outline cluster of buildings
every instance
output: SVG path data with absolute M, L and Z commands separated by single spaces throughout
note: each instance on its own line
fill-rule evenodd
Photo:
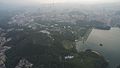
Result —
M 28 61 L 25 59 L 21 59 L 18 64 L 15 68 L 32 68 L 33 64 Z
M 6 34 L 4 29 L 0 28 L 0 68 L 6 68 L 5 64 L 6 60 L 6 55 L 5 54 L 6 50 L 10 49 L 12 47 L 4 46 L 5 43 L 11 41 L 13 39 L 9 38 L 6 38 L 5 36 L 7 33 Z M 26 68 L 30 68 L 34 65 L 30 63 L 26 60 L 24 59 L 22 59 L 18 62 L 20 63 L 14 68 L 24 68 L 22 67 Z M 11 28 L 11 29 L 6 30 L 8 32 L 13 30 L 15 30 Z M 17 30 L 23 30 L 21 29 L 15 29 Z
M 101 22 L 108 23 L 108 24 L 112 22 L 110 21 L 115 17 L 117 16 L 113 15 L 117 12 L 115 11 L 104 9 L 99 10 L 101 9 L 96 10 L 98 9 L 90 10 L 88 9 L 84 10 L 80 11 L 82 10 L 70 10 L 68 11 L 64 10 L 57 12 L 58 11 L 53 11 L 51 8 L 51 10 L 43 12 L 40 10 L 36 10 L 35 12 L 31 12 L 28 10 L 23 13 L 20 13 L 16 15 L 13 17 L 12 18 L 12 19 L 9 23 L 9 24 L 16 23 L 20 25 L 29 25 L 31 23 L 35 23 L 35 20 L 44 21 L 52 21 L 61 22 L 65 22 L 74 23 L 79 20 L 88 20 L 86 21 L 96 20 Z M 117 17 L 119 17 L 118 15 Z
M 4 29 L 0 28 L 0 68 L 5 68 L 5 64 L 4 63 L 6 60 L 5 51 L 9 49 L 11 48 L 7 46 L 2 46 L 8 41 L 10 41 L 10 39 L 7 40 L 5 36 L 6 34 Z

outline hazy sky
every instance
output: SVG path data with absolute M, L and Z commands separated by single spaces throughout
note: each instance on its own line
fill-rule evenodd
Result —
M 120 0 L 0 0 L 0 3 L 7 3 L 11 4 L 9 3 L 14 4 L 22 4 L 20 3 L 24 4 L 28 4 L 27 3 L 31 4 L 36 3 L 54 3 L 52 2 L 57 3 L 74 3 L 75 1 L 75 3 L 88 4 L 92 4 L 105 3 L 118 2 Z

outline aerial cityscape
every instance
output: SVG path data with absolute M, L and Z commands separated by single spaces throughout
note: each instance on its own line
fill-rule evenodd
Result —
M 120 48 L 120 1 L 118 0 L 105 0 L 107 1 L 101 0 L 26 0 L 22 1 L 16 0 L 1 0 L 0 3 L 0 68 L 120 68 L 120 52 L 119 54 Z

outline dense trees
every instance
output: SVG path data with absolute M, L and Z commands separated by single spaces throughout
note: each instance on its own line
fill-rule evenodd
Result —
M 21 58 L 23 58 L 27 60 L 33 64 L 33 68 L 81 68 L 86 68 L 90 67 L 93 68 L 97 68 L 95 62 L 98 62 L 98 66 L 102 66 L 102 68 L 106 68 L 103 66 L 105 61 L 103 58 L 104 57 L 99 57 L 99 55 L 97 55 L 91 52 L 82 52 L 78 53 L 76 50 L 75 45 L 75 40 L 80 36 L 84 36 L 84 35 L 89 28 L 90 27 L 86 27 L 79 31 L 80 27 L 81 26 L 77 25 L 76 26 L 72 24 L 65 24 L 65 25 L 57 23 L 60 26 L 58 27 L 51 27 L 47 26 L 51 23 L 47 24 L 44 23 L 47 27 L 40 28 L 35 30 L 36 29 L 33 29 L 16 25 L 14 25 L 14 30 L 11 31 L 5 36 L 9 38 L 10 37 L 13 39 L 5 44 L 6 46 L 10 46 L 13 47 L 5 52 L 6 56 L 6 63 L 5 61 L 6 68 L 14 68 L 18 63 Z M 49 34 L 40 31 L 44 29 L 45 31 L 45 29 L 51 33 Z M 73 56 L 73 58 L 68 58 L 66 59 L 64 58 L 69 56 Z M 24 29 L 20 31 L 16 29 Z M 54 29 L 58 28 L 57 29 L 57 30 Z M 69 29 L 68 27 L 69 25 Z M 81 32 L 82 31 L 84 32 Z M 78 32 L 80 33 L 77 33 Z M 81 35 L 78 35 L 79 34 Z M 87 65 L 89 66 L 86 66 Z

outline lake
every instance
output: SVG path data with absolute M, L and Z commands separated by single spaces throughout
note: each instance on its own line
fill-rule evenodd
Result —
M 111 28 L 111 30 L 105 30 L 93 29 L 88 38 L 84 46 L 82 45 L 83 46 L 77 48 L 80 48 L 91 49 L 96 51 L 102 54 L 105 58 L 105 59 L 109 61 L 109 68 L 116 68 L 117 65 L 120 64 L 120 28 Z M 103 44 L 103 46 L 100 46 L 100 44 Z

